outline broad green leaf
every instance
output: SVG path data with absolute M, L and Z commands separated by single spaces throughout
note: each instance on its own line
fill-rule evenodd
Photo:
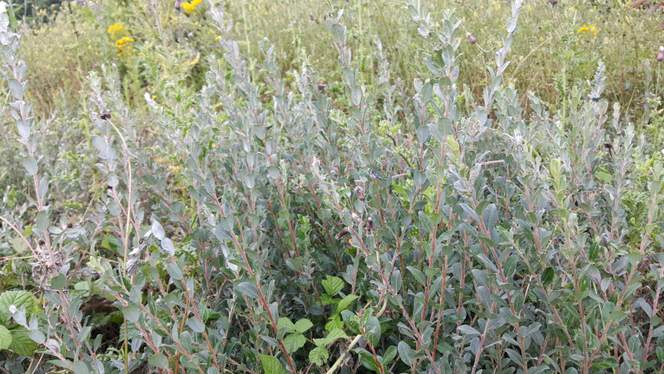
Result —
M 315 348 L 309 352 L 309 361 L 314 364 L 318 366 L 323 366 L 327 361 L 329 357 L 329 353 L 327 349 L 324 347 L 320 346 Z
M 7 291 L 0 294 L 0 322 L 5 325 L 9 324 L 11 317 L 10 308 L 13 304 L 17 311 L 24 307 L 27 317 L 39 311 L 39 307 L 38 302 L 34 295 L 28 291 L 20 290 L 13 290 L 11 291 Z
M 345 310 L 357 299 L 358 299 L 358 295 L 351 294 L 346 296 L 341 300 L 339 302 L 336 309 L 336 313 L 339 313 Z
M 295 323 L 294 327 L 297 332 L 302 333 L 306 332 L 308 330 L 313 326 L 312 322 L 308 319 L 300 319 Z
M 289 318 L 285 317 L 282 317 L 278 319 L 277 325 L 279 330 L 282 330 L 288 332 L 292 332 L 296 331 L 295 326 Z
M 0 350 L 5 350 L 9 348 L 12 342 L 12 337 L 11 333 L 5 326 L 1 325 L 0 326 Z
M 340 339 L 344 339 L 348 338 L 348 337 L 344 331 L 340 329 L 333 329 L 328 333 L 326 337 L 318 339 L 314 339 L 314 344 L 317 346 L 328 346 L 332 344 L 337 340 Z
M 334 276 L 327 276 L 321 283 L 327 294 L 331 296 L 336 296 L 342 290 L 344 286 L 344 282 L 341 278 Z
M 268 355 L 260 354 L 259 357 L 264 374 L 286 374 L 286 371 L 279 360 L 275 357 Z
M 335 329 L 342 329 L 344 324 L 339 314 L 334 314 L 325 325 L 325 330 L 329 332 Z
M 37 344 L 30 338 L 30 332 L 26 329 L 22 327 L 18 327 L 10 330 L 12 337 L 12 341 L 10 345 L 9 350 L 23 356 L 31 356 L 37 348 Z
M 284 340 L 284 344 L 288 352 L 291 353 L 295 352 L 301 348 L 306 344 L 306 339 L 303 334 L 298 333 L 294 333 L 287 336 Z

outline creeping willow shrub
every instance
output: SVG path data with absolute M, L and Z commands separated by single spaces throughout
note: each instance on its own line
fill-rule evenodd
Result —
M 344 92 L 332 94 L 307 64 L 285 76 L 269 43 L 262 44 L 262 60 L 250 65 L 229 35 L 232 25 L 218 6 L 205 7 L 220 36 L 219 59 L 212 58 L 195 106 L 185 114 L 145 93 L 145 107 L 135 109 L 124 102 L 117 70 L 110 66 L 90 75 L 85 135 L 46 137 L 53 122 L 34 118 L 26 96 L 25 64 L 16 56 L 19 36 L 8 28 L 5 2 L 0 4 L 0 41 L 9 100 L 3 124 L 11 123 L 15 154 L 3 168 L 13 183 L 3 189 L 1 238 L 9 263 L 4 269 L 30 274 L 2 285 L 32 290 L 41 306 L 8 305 L 4 323 L 21 329 L 35 347 L 31 351 L 7 350 L 5 330 L 0 329 L 5 370 L 46 372 L 57 366 L 78 373 L 134 372 L 195 373 L 248 372 L 365 372 L 478 373 L 483 371 L 534 373 L 654 372 L 664 363 L 662 216 L 664 173 L 660 146 L 622 118 L 620 107 L 602 98 L 606 71 L 601 63 L 590 83 L 570 89 L 560 110 L 553 112 L 533 94 L 525 104 L 504 80 L 522 2 L 514 1 L 503 42 L 488 70 L 489 83 L 479 98 L 457 83 L 461 24 L 450 11 L 437 23 L 417 1 L 408 6 L 417 33 L 433 47 L 424 63 L 429 73 L 410 83 L 392 76 L 379 39 L 375 43 L 378 76 L 367 86 L 358 72 L 341 11 L 325 23 L 333 38 Z M 81 155 L 75 184 L 61 177 L 63 161 L 48 152 L 73 146 Z M 646 134 L 662 119 L 654 100 Z M 76 195 L 83 205 L 77 210 L 62 203 L 65 194 Z

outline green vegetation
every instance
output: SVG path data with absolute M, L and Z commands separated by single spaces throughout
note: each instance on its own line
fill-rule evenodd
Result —
M 616 1 L 289 0 L 224 1 L 73 1 L 40 10 L 37 5 L 0 3 L 1 108 L 0 175 L 0 371 L 14 373 L 436 373 L 664 373 L 664 359 L 664 108 L 662 100 L 663 63 L 658 59 L 664 15 L 656 3 L 637 6 Z

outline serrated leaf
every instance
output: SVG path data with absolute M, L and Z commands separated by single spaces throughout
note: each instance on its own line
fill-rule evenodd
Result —
M 263 371 L 264 374 L 286 374 L 286 371 L 279 360 L 275 357 L 268 355 L 260 354 L 259 357 Z
M 37 348 L 37 344 L 30 338 L 30 332 L 26 329 L 22 327 L 18 327 L 10 330 L 12 337 L 12 341 L 10 345 L 9 350 L 23 356 L 31 356 Z
M 301 348 L 306 344 L 306 339 L 303 334 L 298 333 L 294 333 L 287 336 L 284 340 L 284 344 L 288 352 L 291 353 L 295 352 Z
M 345 283 L 341 278 L 334 276 L 327 276 L 321 283 L 326 293 L 331 296 L 336 296 L 343 288 Z
M 341 329 L 335 328 L 330 331 L 324 338 L 314 339 L 314 344 L 317 346 L 329 346 L 335 342 L 339 339 L 347 339 L 348 337 L 345 332 Z
M 12 342 L 12 337 L 11 333 L 5 326 L 1 325 L 0 326 L 0 350 L 5 350 L 9 348 Z
M 12 305 L 18 310 L 24 308 L 27 316 L 29 316 L 37 312 L 39 308 L 37 300 L 33 294 L 28 291 L 20 290 L 14 290 L 10 291 L 6 291 L 0 294 L 0 322 L 6 326 L 11 320 L 12 313 L 10 313 L 10 308 Z
M 358 295 L 350 294 L 341 299 L 337 305 L 336 312 L 337 313 L 339 313 L 349 308 L 352 303 L 356 300 L 358 299 Z
M 285 317 L 280 317 L 277 322 L 278 330 L 282 330 L 287 332 L 291 332 L 295 331 L 295 326 L 289 318 Z
M 306 319 L 300 319 L 295 323 L 294 327 L 297 332 L 302 333 L 303 333 L 310 329 L 313 325 L 313 324 L 310 320 Z
M 325 347 L 319 346 L 310 351 L 308 357 L 310 362 L 318 366 L 322 366 L 326 363 L 329 358 L 329 353 L 327 349 Z

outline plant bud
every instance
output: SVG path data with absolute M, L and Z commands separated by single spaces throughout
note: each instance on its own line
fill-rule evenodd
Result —
M 469 33 L 467 33 L 467 41 L 471 44 L 475 44 L 477 42 L 477 38 L 473 35 Z

